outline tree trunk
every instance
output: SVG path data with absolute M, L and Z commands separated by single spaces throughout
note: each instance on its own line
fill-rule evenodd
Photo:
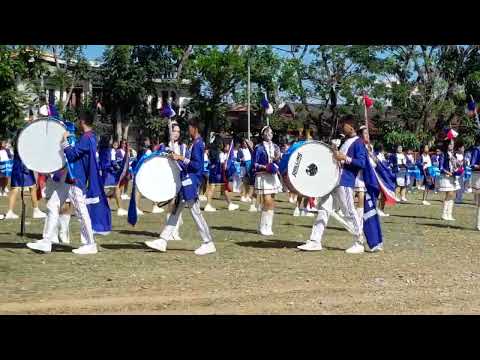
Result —
M 123 139 L 124 139 L 128 141 L 128 135 L 130 124 L 131 123 L 130 119 L 128 119 L 124 127 L 123 132 Z
M 74 88 L 76 80 L 76 76 L 74 76 L 72 82 L 72 86 L 71 86 L 67 95 L 66 101 L 65 103 L 68 107 L 68 104 L 72 95 Z
M 119 107 L 117 107 L 116 114 L 115 113 L 116 131 L 116 140 L 119 141 L 122 139 L 122 115 L 121 108 Z

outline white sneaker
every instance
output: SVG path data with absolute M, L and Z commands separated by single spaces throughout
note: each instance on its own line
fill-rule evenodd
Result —
M 166 252 L 167 246 L 167 241 L 161 238 L 156 240 L 150 241 L 146 241 L 145 244 L 149 247 L 151 248 L 162 252 Z
M 380 209 L 377 209 L 377 214 L 381 217 L 387 217 L 391 215 L 387 214 Z
M 273 236 L 274 234 L 272 230 L 264 229 L 259 229 L 260 234 L 264 236 Z
M 231 211 L 233 211 L 239 209 L 239 205 L 232 203 L 231 202 L 228 206 L 228 210 Z
M 137 215 L 144 215 L 144 212 L 138 208 L 135 210 L 137 211 Z
M 346 250 L 345 251 L 346 253 L 353 254 L 357 254 L 364 253 L 365 249 L 363 245 L 356 242 L 355 244 Z
M 401 200 L 401 202 L 408 202 L 407 198 L 406 197 L 402 197 Z
M 12 211 L 8 211 L 5 216 L 5 219 L 19 219 L 19 216 L 17 215 Z
M 216 250 L 215 246 L 213 242 L 209 242 L 203 244 L 197 249 L 193 252 L 197 255 L 204 255 L 216 252 Z
M 303 215 L 301 216 L 310 217 L 314 217 L 315 215 L 307 209 L 306 208 L 303 212 Z
M 249 210 L 249 212 L 256 212 L 258 211 L 256 206 L 255 204 L 251 204 Z
M 156 214 L 163 213 L 165 210 L 157 205 L 155 204 L 152 209 L 152 213 Z
M 299 249 L 305 251 L 319 251 L 323 249 L 321 243 L 320 243 L 313 241 L 309 240 L 304 244 L 296 247 Z
M 300 211 L 298 207 L 297 206 L 294 210 L 293 215 L 295 217 L 297 217 L 301 215 Z
M 432 204 L 430 203 L 429 202 L 424 200 L 423 202 L 422 200 L 422 204 L 425 206 L 429 206 Z
M 117 211 L 117 216 L 126 216 L 128 215 L 128 211 L 122 208 L 118 208 Z
M 35 242 L 31 242 L 26 244 L 29 249 L 41 251 L 45 253 L 47 253 L 51 252 L 52 243 L 49 241 L 45 239 L 43 239 Z
M 120 196 L 122 200 L 129 200 L 130 198 L 127 194 L 123 194 Z
M 379 252 L 384 250 L 383 245 L 383 243 L 381 243 L 377 245 L 371 249 L 370 248 L 370 252 Z
M 469 188 L 465 191 L 468 193 L 472 193 L 473 191 L 473 189 L 471 188 Z
M 73 253 L 81 255 L 95 254 L 98 252 L 96 244 L 92 244 L 88 245 L 84 245 L 77 249 L 72 250 L 72 254 Z
M 199 200 L 202 201 L 207 201 L 207 197 L 204 195 L 199 195 Z
M 247 201 L 245 197 L 243 196 L 242 195 L 240 201 L 246 203 Z
M 33 211 L 33 218 L 35 219 L 39 219 L 46 218 L 46 213 L 42 212 L 39 208 L 34 208 Z
M 215 212 L 216 210 L 216 208 L 215 208 L 209 204 L 207 203 L 205 207 L 204 208 L 204 212 Z

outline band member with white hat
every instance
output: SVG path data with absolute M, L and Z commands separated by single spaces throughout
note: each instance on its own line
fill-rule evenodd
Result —
M 257 195 L 262 195 L 263 199 L 263 203 L 259 230 L 260 234 L 267 236 L 273 235 L 272 229 L 275 203 L 274 200 L 274 195 L 282 191 L 282 184 L 279 175 L 280 148 L 272 142 L 273 136 L 273 131 L 269 126 L 265 126 L 261 131 L 263 142 L 259 144 L 255 147 L 253 158 L 253 168 L 255 172 L 255 191 Z
M 446 140 L 443 146 L 443 152 L 439 159 L 440 167 L 440 173 L 438 191 L 445 193 L 445 198 L 443 204 L 443 208 L 442 219 L 448 221 L 456 221 L 453 217 L 453 210 L 456 191 L 460 189 L 460 184 L 458 178 L 460 172 L 463 173 L 463 169 L 457 160 L 454 153 L 454 145 L 453 140 Z
M 176 160 L 182 169 L 181 174 L 182 186 L 176 200 L 176 205 L 168 219 L 166 225 L 161 233 L 160 238 L 156 240 L 146 242 L 147 246 L 158 251 L 165 252 L 167 248 L 167 243 L 172 237 L 175 232 L 181 213 L 186 206 L 190 207 L 190 212 L 202 239 L 203 243 L 199 248 L 195 250 L 195 255 L 204 255 L 216 252 L 216 249 L 208 225 L 205 220 L 200 209 L 199 192 L 199 188 L 201 184 L 203 175 L 204 153 L 205 144 L 199 133 L 199 123 L 197 119 L 191 119 L 189 123 L 189 133 L 193 142 L 186 156 L 180 155 L 174 152 L 169 155 L 174 160 Z

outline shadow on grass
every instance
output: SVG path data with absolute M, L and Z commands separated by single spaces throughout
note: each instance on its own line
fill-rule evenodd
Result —
M 303 244 L 303 242 L 290 241 L 276 240 L 268 240 L 266 241 L 253 241 L 239 242 L 235 242 L 236 245 L 240 246 L 258 248 L 295 248 L 298 246 Z
M 342 227 L 332 226 L 328 225 L 327 228 L 328 229 L 340 231 L 347 232 L 347 230 L 346 229 Z M 298 225 L 298 224 L 294 226 L 298 226 L 303 227 L 311 229 L 312 227 L 312 225 Z M 289 225 L 291 224 L 287 224 L 285 225 Z
M 142 249 L 149 249 L 144 243 L 138 242 L 134 242 L 136 243 L 116 244 L 101 244 L 101 247 L 107 249 L 111 250 L 126 249 L 137 249 L 135 250 Z
M 25 243 L 11 242 L 1 242 L 0 245 L 0 249 L 15 249 L 26 248 L 26 244 Z
M 42 239 L 43 235 L 41 234 L 25 233 L 23 237 L 26 238 L 31 239 L 38 240 Z M 20 237 L 21 237 L 21 234 L 19 233 L 15 234 Z
M 394 214 L 390 214 L 390 217 L 410 218 L 415 218 L 431 220 L 438 220 L 438 219 L 431 217 L 420 216 L 414 215 L 406 215 Z
M 463 230 L 475 231 L 473 227 L 472 228 L 459 226 L 456 225 L 431 223 L 416 223 L 419 225 L 435 227 L 442 228 L 449 228 Z
M 254 234 L 258 234 L 258 231 L 256 230 L 241 228 L 234 227 L 230 226 L 211 226 L 211 229 L 214 230 L 229 231 L 236 232 L 240 232 Z
M 158 238 L 160 234 L 157 232 L 144 231 L 130 230 L 117 230 L 119 231 L 114 231 L 120 234 L 128 235 L 132 235 L 145 236 Z

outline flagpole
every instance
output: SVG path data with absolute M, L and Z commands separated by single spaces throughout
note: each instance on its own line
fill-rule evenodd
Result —
M 363 103 L 364 107 L 364 111 L 365 123 L 367 135 L 368 142 L 370 142 L 369 135 L 368 112 L 368 108 L 367 108 L 365 96 L 366 96 L 366 92 L 364 91 Z
M 248 132 L 248 139 L 250 142 L 250 131 L 251 133 L 250 123 L 251 119 L 250 118 L 250 87 L 251 85 L 250 80 L 251 74 L 250 61 L 250 57 L 248 57 L 247 62 L 247 112 Z

